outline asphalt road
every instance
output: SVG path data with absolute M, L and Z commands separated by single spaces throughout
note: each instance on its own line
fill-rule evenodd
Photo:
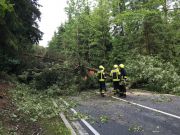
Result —
M 92 94 L 90 91 L 91 94 L 84 93 L 78 97 L 74 97 L 70 100 L 72 100 L 78 103 L 78 104 L 74 109 L 79 112 L 88 116 L 89 116 L 88 122 L 91 124 L 94 129 L 102 135 L 180 135 L 180 119 L 175 118 L 153 111 L 140 107 L 118 100 L 114 99 L 111 97 L 105 97 L 103 98 L 96 94 Z M 128 93 L 126 100 L 130 101 L 149 107 L 163 111 L 175 115 L 180 116 L 180 97 L 176 96 L 159 94 L 155 94 L 147 92 L 141 92 L 135 91 L 137 92 L 132 92 Z M 81 124 L 87 131 L 90 135 L 93 134 L 81 121 Z

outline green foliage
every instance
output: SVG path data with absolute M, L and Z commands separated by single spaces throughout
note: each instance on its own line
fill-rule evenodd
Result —
M 87 80 L 82 80 L 84 79 L 81 80 L 79 86 L 81 91 L 82 90 L 95 89 L 97 89 L 99 85 L 98 84 L 97 78 L 94 76 L 90 76 L 92 77 L 87 77 Z
M 11 82 L 12 83 L 17 81 L 17 79 L 15 75 L 14 74 L 10 75 L 7 73 L 3 71 L 0 71 L 0 82 Z
M 108 116 L 102 115 L 100 117 L 100 121 L 103 123 L 107 123 L 109 119 Z
M 5 134 L 4 128 L 2 122 L 0 122 L 0 134 Z
M 146 56 L 138 55 L 136 57 L 134 56 L 130 59 L 126 61 L 128 74 L 131 78 L 132 82 L 136 83 L 140 83 L 144 85 L 151 90 L 154 91 L 162 92 L 167 93 L 179 93 L 180 91 L 180 85 L 179 87 L 180 81 L 180 76 L 176 73 L 177 69 L 169 62 L 162 62 L 162 60 L 158 58 L 150 56 Z
M 100 63 L 104 64 L 107 62 L 108 54 L 111 50 L 112 46 L 110 42 L 110 32 L 109 34 L 110 26 L 109 28 L 110 22 L 109 18 L 110 16 L 109 3 L 107 0 L 98 2 L 98 6 L 99 7 L 95 8 L 91 13 L 90 6 L 87 2 L 83 0 L 78 2 L 75 0 L 76 1 L 70 0 L 68 6 L 66 9 L 67 12 L 69 17 L 68 23 L 64 23 L 66 24 L 60 26 L 57 33 L 54 34 L 54 36 L 49 44 L 49 46 L 48 50 L 50 51 L 54 50 L 58 55 L 57 51 L 58 52 L 65 57 L 68 61 L 70 60 L 76 62 L 76 66 L 79 62 L 80 65 L 96 65 Z
M 139 83 L 144 82 L 148 88 L 167 93 L 170 91 L 175 93 L 179 91 L 178 80 L 180 70 L 173 71 L 179 68 L 180 59 L 179 34 L 179 11 L 176 9 L 180 3 L 176 3 L 173 10 L 168 9 L 167 3 L 161 0 L 145 1 L 134 1 L 114 0 L 110 1 L 106 0 L 96 0 L 93 7 L 88 0 L 76 1 L 78 0 L 70 0 L 66 9 L 69 21 L 61 25 L 49 44 L 48 52 L 51 54 L 61 55 L 67 63 L 73 63 L 73 65 L 79 65 L 97 67 L 102 64 L 109 69 L 113 65 L 116 63 L 128 63 L 128 71 L 134 82 Z M 79 79 L 81 89 L 85 89 L 97 84 L 92 78 L 88 78 L 86 81 Z M 137 56 L 135 61 L 131 61 L 132 57 L 132 53 L 136 55 L 141 54 L 140 56 Z M 148 67 L 144 69 L 142 65 L 145 67 L 147 62 Z M 138 71 L 137 75 L 131 74 Z M 156 75 L 156 71 L 160 73 L 160 75 Z M 144 58 L 141 62 L 139 57 Z M 139 61 L 141 66 L 137 67 Z M 165 63 L 170 67 L 167 68 Z M 158 65 L 154 63 L 160 63 Z M 168 74 L 168 77 L 165 75 Z
M 44 132 L 44 134 L 48 135 L 52 134 L 51 135 L 55 134 L 53 135 L 71 135 L 71 133 L 70 129 L 67 129 L 62 120 L 57 118 L 56 119 L 46 120 L 45 120 L 41 122 L 44 126 L 43 125 L 44 129 L 46 129 Z
M 3 54 L 2 50 L 0 50 L 0 59 L 1 65 L 0 66 L 0 70 L 3 71 L 10 73 L 16 73 L 20 64 L 20 60 L 15 57 L 15 58 L 8 56 Z
M 48 134 L 56 135 L 57 134 L 65 134 L 70 135 L 70 131 L 66 128 L 62 121 L 59 117 L 59 113 L 60 111 L 64 111 L 64 107 L 62 106 L 55 107 L 53 104 L 53 101 L 51 97 L 47 96 L 47 94 L 39 93 L 34 93 L 34 89 L 33 91 L 30 87 L 26 86 L 28 85 L 16 84 L 16 87 L 11 91 L 13 102 L 16 106 L 19 113 L 21 113 L 20 117 L 15 114 L 12 114 L 12 117 L 17 118 L 22 118 L 26 120 L 26 121 L 30 120 L 31 122 L 36 123 L 38 122 L 43 128 L 43 133 Z
M 51 68 L 47 68 L 43 70 L 35 79 L 35 87 L 38 89 L 46 89 L 54 84 L 58 81 L 58 76 L 59 78 L 60 73 L 57 72 L 59 71 Z
M 18 75 L 18 80 L 22 83 L 27 83 L 28 74 L 30 74 L 26 71 L 25 71 L 20 75 Z
M 47 67 L 43 69 L 42 70 L 40 73 L 34 73 L 36 74 L 32 75 L 31 86 L 38 90 L 46 91 L 47 94 L 51 96 L 64 95 L 71 95 L 78 91 L 78 86 L 76 83 L 78 80 L 74 70 L 73 72 L 73 69 L 70 69 L 66 68 L 66 65 L 63 66 L 58 64 L 56 64 L 49 67 Z
M 12 92 L 11 90 L 13 101 L 17 107 L 18 111 L 22 112 L 26 115 L 32 117 L 29 119 L 33 121 L 34 122 L 43 119 L 56 118 L 54 117 L 59 116 L 59 112 L 65 110 L 65 107 L 63 106 L 58 106 L 58 107 L 53 105 L 55 101 L 56 104 L 56 98 L 52 99 L 52 97 L 51 96 L 46 94 L 47 93 L 40 93 L 34 90 L 30 87 L 26 85 L 17 83 L 16 86 Z M 57 102 L 60 102 L 59 98 Z
M 12 1 L 6 0 L 1 0 L 0 3 L 0 49 L 1 47 L 0 54 L 0 64 L 1 62 L 0 70 L 7 71 L 11 73 L 17 73 L 17 72 L 20 68 L 19 64 L 22 64 L 23 57 L 22 53 L 29 52 L 31 49 L 33 44 L 37 43 L 41 39 L 42 33 L 38 28 L 37 19 L 40 19 L 40 14 L 41 14 L 38 8 L 40 6 L 37 1 L 33 0 L 20 0 L 22 1 L 16 0 Z
M 70 86 L 66 86 L 66 88 L 61 88 L 63 87 L 56 85 L 58 84 L 55 84 L 51 86 L 46 90 L 48 95 L 51 96 L 55 96 L 59 95 L 68 96 L 76 94 L 78 90 L 78 86 L 73 83 L 73 84 L 68 85 Z
M 1 0 L 0 3 L 0 14 L 1 12 L 0 17 L 0 23 L 2 23 L 3 19 L 2 21 L 1 19 L 4 18 L 5 14 L 8 12 L 14 11 L 13 10 L 13 4 L 8 4 L 10 3 L 6 0 Z
M 130 126 L 128 130 L 131 132 L 143 132 L 144 130 L 142 126 L 137 124 L 132 125 L 131 128 Z
M 31 116 L 31 120 L 35 122 L 36 121 L 41 118 L 51 118 L 56 116 L 56 115 L 53 110 L 55 110 L 54 109 L 52 105 L 52 101 L 48 97 L 41 94 L 41 95 L 36 94 L 32 94 L 32 90 L 28 87 L 26 86 L 28 85 L 23 85 L 17 84 L 15 90 L 12 91 L 14 101 L 16 104 L 18 108 L 18 110 L 23 112 L 27 115 L 29 115 Z
M 7 73 L 2 71 L 1 73 L 0 71 L 0 81 L 7 81 L 11 78 L 10 77 Z

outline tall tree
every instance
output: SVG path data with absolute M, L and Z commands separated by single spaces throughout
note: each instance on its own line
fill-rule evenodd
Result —
M 6 8 L 4 8 L 4 15 L 0 17 L 4 20 L 0 23 L 0 46 L 1 50 L 0 51 L 0 56 L 1 54 L 0 60 L 2 64 L 1 69 L 1 71 L 3 67 L 8 67 L 11 69 L 10 67 L 12 66 L 11 64 L 8 66 L 9 63 L 15 64 L 20 63 L 21 52 L 27 51 L 31 49 L 33 44 L 38 42 L 41 38 L 42 34 L 38 27 L 37 20 L 38 18 L 40 21 L 40 16 L 41 14 L 38 8 L 39 8 L 40 5 L 39 5 L 37 0 L 20 0 L 22 1 L 16 0 L 3 0 L 2 2 L 1 0 L 1 5 L 5 5 Z M 12 8 L 11 12 L 5 12 L 6 10 L 5 9 L 10 9 Z M 7 7 L 11 6 L 10 7 L 10 8 Z
M 159 56 L 165 60 L 173 62 L 177 65 L 179 56 L 178 50 L 179 46 L 179 11 L 177 7 L 179 7 L 179 3 L 177 1 L 173 8 L 168 10 L 168 3 L 170 2 L 165 3 L 165 0 L 111 0 L 113 1 L 105 0 L 96 0 L 95 3 L 96 3 L 94 7 L 90 6 L 89 1 L 87 0 L 70 0 L 69 5 L 66 9 L 67 13 L 69 17 L 68 22 L 65 23 L 63 27 L 63 31 L 56 33 L 52 40 L 57 45 L 62 44 L 60 48 L 65 51 L 59 51 L 69 58 L 73 59 L 77 62 L 84 63 L 96 66 L 100 64 L 117 63 L 125 62 L 126 59 L 129 58 L 129 54 L 135 53 L 136 54 Z M 166 22 L 164 8 L 165 4 L 167 8 L 167 20 Z M 51 49 L 51 43 L 50 46 Z

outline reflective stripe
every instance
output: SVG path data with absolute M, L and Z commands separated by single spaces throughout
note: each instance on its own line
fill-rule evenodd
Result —
M 103 74 L 104 76 L 104 72 L 102 71 L 98 71 L 98 72 L 100 75 L 99 81 L 102 82 L 106 81 L 105 80 Z
M 112 69 L 110 74 L 113 78 L 114 77 L 113 75 L 115 72 L 115 79 L 112 78 L 113 81 L 120 81 L 119 74 L 120 76 L 120 73 L 118 69 L 113 69 L 113 71 Z
M 120 79 L 113 79 L 113 81 L 120 81 Z
M 101 82 L 105 81 L 105 79 L 99 79 L 100 83 Z

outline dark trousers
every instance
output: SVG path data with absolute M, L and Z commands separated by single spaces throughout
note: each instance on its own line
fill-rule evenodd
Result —
M 125 85 L 120 85 L 119 88 L 119 96 L 123 96 L 126 95 L 126 89 Z
M 100 92 L 102 92 L 102 90 L 106 91 L 106 88 L 105 81 L 101 81 L 103 82 L 99 82 Z
M 119 81 L 114 81 L 113 84 L 114 90 L 118 90 L 119 88 Z

